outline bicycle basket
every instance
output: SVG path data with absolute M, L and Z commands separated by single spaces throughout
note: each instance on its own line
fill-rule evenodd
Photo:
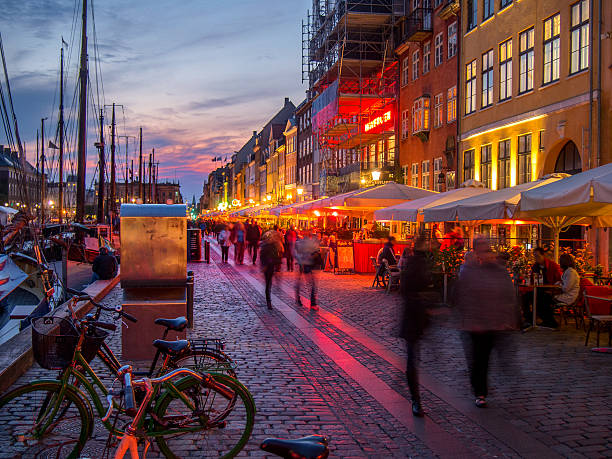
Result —
M 32 320 L 32 345 L 34 357 L 38 364 L 42 367 L 49 370 L 64 369 L 70 365 L 79 339 L 79 333 L 70 320 L 58 317 L 41 317 Z M 107 332 L 97 329 L 92 329 L 93 331 L 90 336 L 86 336 L 82 348 L 82 354 L 86 361 L 91 361 L 95 356 L 104 339 L 108 336 Z

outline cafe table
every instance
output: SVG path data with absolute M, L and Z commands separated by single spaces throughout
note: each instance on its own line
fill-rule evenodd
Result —
M 522 285 L 525 287 L 533 287 L 533 296 L 532 319 L 532 325 L 523 331 L 528 331 L 532 329 L 540 329 L 538 328 L 551 329 L 548 327 L 544 327 L 537 325 L 536 319 L 537 317 L 537 289 L 558 289 L 561 287 L 556 284 L 536 284 L 532 285 Z

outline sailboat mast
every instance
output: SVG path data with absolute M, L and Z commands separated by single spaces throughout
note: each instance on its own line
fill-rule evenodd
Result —
M 153 203 L 151 193 L 152 189 L 151 188 L 152 184 L 151 183 L 152 163 L 152 154 L 149 154 L 148 173 L 148 198 L 149 202 Z M 153 155 L 154 153 L 154 148 L 153 150 Z
M 80 82 L 79 101 L 79 119 L 78 142 L 78 154 L 77 175 L 78 173 L 76 204 L 76 221 L 82 223 L 84 219 L 85 197 L 85 189 L 86 163 L 87 157 L 86 153 L 87 115 L 87 84 L 88 76 L 87 53 L 87 0 L 82 0 L 82 20 L 81 43 L 80 66 L 79 78 Z
M 111 228 L 114 224 L 115 210 L 116 183 L 115 166 L 115 103 L 113 103 L 112 110 L 111 135 L 111 175 L 110 179 L 111 183 L 110 190 L 110 204 L 109 208 L 110 220 Z
M 144 204 L 143 189 L 143 170 L 142 165 L 143 167 L 142 161 L 143 157 L 142 156 L 143 152 L 142 151 L 142 127 L 140 127 L 140 131 L 139 142 L 140 142 L 139 149 L 139 171 L 138 175 L 139 185 L 139 197 L 142 201 Z
M 46 198 L 45 187 L 45 164 L 44 141 L 44 120 L 47 118 L 41 118 L 41 155 L 40 159 L 41 163 L 41 175 L 42 179 L 41 194 L 41 218 L 40 222 L 41 226 L 44 225 L 45 219 L 45 202 Z
M 61 64 L 60 73 L 60 91 L 59 114 L 59 176 L 58 199 L 58 215 L 59 223 L 63 224 L 63 210 L 64 206 L 63 189 L 64 184 L 63 179 L 63 164 L 64 130 L 63 99 L 64 77 L 64 58 L 63 39 L 62 41 L 61 56 L 60 60 Z
M 130 173 L 130 194 L 132 197 L 133 199 L 134 195 L 134 162 L 132 158 L 131 162 Z
M 100 109 L 100 139 L 97 145 L 99 149 L 99 172 L 98 195 L 97 223 L 104 223 L 104 191 L 105 169 L 104 140 L 104 118 L 103 109 Z

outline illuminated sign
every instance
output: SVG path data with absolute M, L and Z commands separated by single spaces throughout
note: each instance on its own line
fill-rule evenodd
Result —
M 231 204 L 235 207 L 240 206 L 241 203 L 240 200 L 237 199 L 233 199 Z
M 364 131 L 367 132 L 371 130 L 376 127 L 391 121 L 391 111 L 388 111 L 383 114 L 379 116 L 378 116 L 367 123 L 366 123 L 364 127 Z

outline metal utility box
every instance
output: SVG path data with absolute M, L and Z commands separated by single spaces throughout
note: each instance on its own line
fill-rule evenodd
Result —
M 157 318 L 173 318 L 187 315 L 187 306 L 192 289 L 187 289 L 187 222 L 185 205 L 131 204 L 122 204 L 121 209 L 121 250 L 122 254 L 121 277 L 121 285 L 123 289 L 123 306 L 125 311 L 139 319 L 137 324 L 128 323 L 128 328 L 122 327 L 122 356 L 129 360 L 151 360 L 155 353 L 155 349 L 152 345 L 153 340 L 161 337 L 164 329 L 153 322 Z M 180 333 L 172 332 L 168 335 L 167 340 L 185 339 L 185 331 Z
M 147 204 L 121 204 L 121 255 L 122 259 L 121 274 L 121 284 L 122 288 L 153 286 L 182 286 L 186 283 L 187 260 L 187 222 L 185 205 Z

